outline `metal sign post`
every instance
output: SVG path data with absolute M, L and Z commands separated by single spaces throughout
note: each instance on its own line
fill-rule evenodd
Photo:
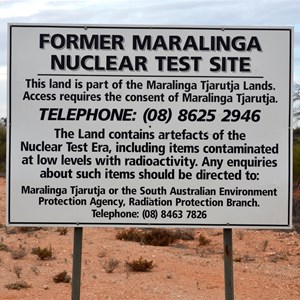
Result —
M 81 275 L 81 270 L 82 250 L 82 242 L 83 228 L 81 227 L 75 227 L 74 230 L 74 234 L 73 255 L 73 260 L 72 281 L 72 300 L 78 300 L 80 299 L 80 295 Z
M 233 270 L 233 257 L 232 236 L 232 229 L 223 229 L 223 234 L 224 254 L 224 271 L 225 291 L 225 300 L 233 300 L 234 298 L 234 291 Z

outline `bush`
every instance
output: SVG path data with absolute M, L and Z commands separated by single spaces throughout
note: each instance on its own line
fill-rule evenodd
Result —
M 200 234 L 198 239 L 199 245 L 200 246 L 206 246 L 210 244 L 211 240 L 206 238 L 204 235 Z
M 53 281 L 56 283 L 69 283 L 71 281 L 71 277 L 67 274 L 67 271 L 64 271 L 57 274 L 58 275 L 53 276 Z
M 119 230 L 116 235 L 116 238 L 120 240 L 130 241 L 139 242 L 141 241 L 141 237 L 142 233 L 140 230 L 132 228 L 129 229 Z
M 8 251 L 10 251 L 9 247 L 5 244 L 1 242 L 0 243 L 0 251 L 10 252 Z
M 128 262 L 127 260 L 126 265 L 131 271 L 138 272 L 146 272 L 150 271 L 153 267 L 153 261 L 147 261 L 147 260 L 140 257 L 139 260 L 134 260 L 130 262 Z
M 172 243 L 177 239 L 178 235 L 177 233 L 170 230 L 164 229 L 153 228 L 153 229 L 140 230 L 136 229 L 126 229 L 118 232 L 116 236 L 118 240 L 119 239 L 122 240 L 139 242 L 146 245 L 159 246 L 167 246 Z
M 15 290 L 19 290 L 31 287 L 29 284 L 24 281 L 17 281 L 17 282 L 5 285 L 6 288 L 8 289 Z
M 152 229 L 148 231 L 145 231 L 142 238 L 142 243 L 146 245 L 159 246 L 167 246 L 172 243 L 176 240 L 175 235 L 170 231 L 166 229 Z
M 59 229 L 58 227 L 56 231 L 59 232 L 60 235 L 66 235 L 68 231 L 68 228 L 66 227 L 59 227 Z
M 299 140 L 295 140 L 293 146 L 293 176 L 295 184 L 297 184 L 297 185 L 299 189 L 300 179 L 300 142 Z
M 17 228 L 19 233 L 30 233 L 41 230 L 43 228 L 39 227 L 19 227 Z
M 119 265 L 119 260 L 111 258 L 112 259 L 110 259 L 103 264 L 103 267 L 107 274 L 108 273 L 112 273 Z
M 48 248 L 41 248 L 39 247 L 33 248 L 31 253 L 37 255 L 39 259 L 44 260 L 48 260 L 53 258 L 53 254 L 51 246 Z
M 26 256 L 27 255 L 27 251 L 21 244 L 19 248 L 20 249 L 14 250 L 12 250 L 11 253 L 12 258 L 15 259 L 15 260 L 20 259 Z

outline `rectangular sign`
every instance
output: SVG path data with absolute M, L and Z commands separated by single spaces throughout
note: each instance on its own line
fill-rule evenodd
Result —
M 9 28 L 9 124 L 7 214 L 7 223 L 11 225 L 46 226 L 126 226 L 287 228 L 291 227 L 291 106 L 293 43 L 293 29 L 289 27 L 209 27 L 41 25 L 11 24 Z

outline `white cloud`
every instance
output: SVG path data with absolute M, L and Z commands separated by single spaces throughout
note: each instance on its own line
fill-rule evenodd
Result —
M 13 1 L 1 1 L 0 4 L 4 2 L 1 9 L 0 14 L 0 19 L 7 19 L 21 17 L 29 17 L 40 14 L 40 13 L 47 12 L 51 15 L 51 11 L 56 11 L 59 9 L 60 11 L 73 10 L 79 9 L 84 6 L 96 3 L 96 1 L 92 0 L 80 1 L 82 0 L 67 0 L 63 1 L 35 0 L 17 1 L 11 0 Z M 66 15 L 63 16 L 66 17 Z
M 6 72 L 5 75 L 5 79 L 3 79 L 4 75 L 1 70 L 0 77 L 0 118 L 6 116 L 6 101 L 7 97 L 6 92 L 6 87 L 7 83 L 6 78 Z
M 6 102 L 7 94 L 6 96 L 7 76 L 7 70 L 6 66 L 0 66 L 0 118 L 6 116 Z
M 0 66 L 0 80 L 3 81 L 1 80 L 6 80 L 7 78 L 7 67 L 5 66 Z
M 1 9 L 0 14 L 0 19 L 4 19 L 19 17 L 28 17 L 38 13 L 43 9 L 45 8 L 45 1 L 28 1 L 18 2 L 11 1 L 11 4 L 8 4 Z

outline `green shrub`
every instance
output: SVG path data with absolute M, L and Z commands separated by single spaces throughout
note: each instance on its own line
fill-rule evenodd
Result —
M 299 140 L 295 140 L 293 146 L 293 176 L 295 184 L 297 184 L 299 187 L 300 179 L 300 142 Z

